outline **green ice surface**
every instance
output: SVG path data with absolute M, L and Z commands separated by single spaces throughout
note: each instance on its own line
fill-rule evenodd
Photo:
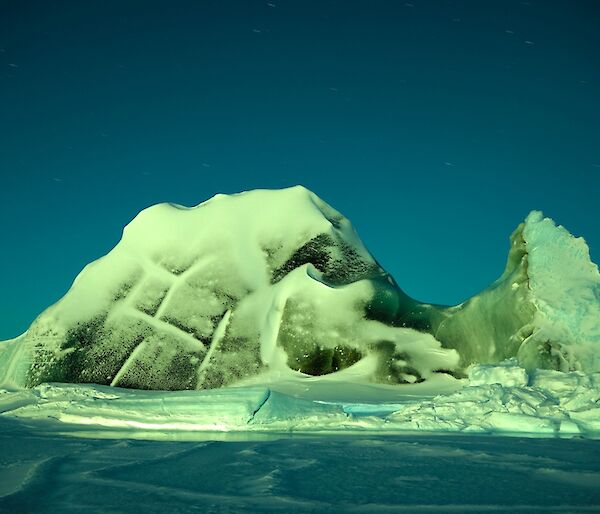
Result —
M 459 306 L 441 306 L 419 302 L 407 296 L 364 246 L 348 220 L 304 187 L 295 187 L 277 191 L 258 190 L 235 195 L 219 195 L 191 209 L 162 203 L 143 211 L 125 228 L 121 242 L 108 255 L 85 267 L 63 299 L 43 312 L 18 340 L 0 345 L 0 374 L 4 383 L 30 387 L 46 382 L 94 383 L 128 388 L 170 390 L 219 388 L 265 373 L 318 376 L 340 372 L 364 364 L 362 380 L 388 384 L 413 384 L 425 381 L 438 373 L 463 378 L 471 364 L 496 364 L 514 356 L 527 369 L 543 368 L 600 372 L 600 276 L 585 243 L 535 210 L 513 233 L 505 272 L 491 286 Z

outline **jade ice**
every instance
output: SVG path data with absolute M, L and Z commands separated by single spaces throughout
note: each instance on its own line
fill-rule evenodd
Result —
M 47 382 L 86 383 L 125 388 L 164 390 L 211 389 L 232 385 L 319 376 L 337 376 L 351 382 L 409 385 L 438 380 L 455 381 L 466 377 L 473 365 L 491 365 L 509 360 L 527 372 L 542 369 L 593 374 L 600 371 L 600 273 L 590 259 L 586 243 L 535 210 L 511 234 L 507 266 L 501 277 L 478 295 L 457 306 L 437 306 L 418 302 L 407 296 L 364 246 L 348 220 L 310 191 L 300 186 L 281 190 L 257 190 L 234 195 L 218 195 L 192 209 L 165 203 L 143 210 L 124 230 L 122 239 L 112 251 L 83 269 L 64 298 L 41 314 L 21 337 L 0 344 L 0 378 L 6 388 L 31 388 Z

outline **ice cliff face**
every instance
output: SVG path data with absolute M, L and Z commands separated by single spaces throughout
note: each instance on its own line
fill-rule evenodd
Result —
M 574 238 L 563 226 L 557 226 L 550 218 L 544 218 L 541 212 L 533 211 L 511 236 L 511 247 L 505 271 L 499 279 L 487 289 L 461 305 L 442 310 L 442 318 L 434 317 L 433 333 L 446 347 L 458 349 L 463 366 L 473 363 L 493 363 L 515 356 L 526 369 L 542 368 L 570 371 L 600 372 L 600 276 L 597 266 L 591 262 L 588 248 L 583 238 Z
M 258 190 L 231 196 L 219 195 L 191 209 L 163 203 L 142 211 L 125 229 L 121 242 L 106 256 L 85 267 L 63 299 L 40 315 L 24 335 L 0 346 L 0 377 L 5 384 L 30 387 L 45 382 L 80 382 L 146 389 L 207 389 L 231 384 L 262 374 L 293 376 L 349 373 L 357 379 L 383 383 L 416 383 L 442 372 L 458 376 L 472 363 L 492 363 L 516 356 L 527 368 L 544 367 L 566 370 L 600 371 L 600 277 L 596 266 L 590 262 L 586 244 L 535 211 L 514 233 L 506 271 L 491 287 L 458 307 L 442 307 L 422 304 L 406 296 L 368 252 L 346 218 L 303 187 L 275 191 Z

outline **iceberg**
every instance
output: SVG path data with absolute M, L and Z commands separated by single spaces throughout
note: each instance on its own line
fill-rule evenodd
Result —
M 4 417 L 57 420 L 78 430 L 91 425 L 112 431 L 131 430 L 156 436 L 170 432 L 294 430 L 447 431 L 594 435 L 600 431 L 600 413 L 596 406 L 600 396 L 600 275 L 585 242 L 534 210 L 513 233 L 505 272 L 490 287 L 458 306 L 433 305 L 409 298 L 369 252 L 347 219 L 309 190 L 299 186 L 281 190 L 258 190 L 232 195 L 218 195 L 193 208 L 161 203 L 142 211 L 124 230 L 122 239 L 109 254 L 85 267 L 64 297 L 41 314 L 21 337 L 0 344 L 0 410 Z
M 278 191 L 253 191 L 231 196 L 219 195 L 191 209 L 164 203 L 142 211 L 124 230 L 122 240 L 109 254 L 84 268 L 64 298 L 41 314 L 23 335 L 5 346 L 0 362 L 4 382 L 27 388 L 46 382 L 91 383 L 129 388 L 164 390 L 207 389 L 228 386 L 255 375 L 302 376 L 324 375 L 348 369 L 357 363 L 373 381 L 410 383 L 427 379 L 440 370 L 451 372 L 457 369 L 459 358 L 455 349 L 446 349 L 428 332 L 397 326 L 400 317 L 416 309 L 419 304 L 405 295 L 365 248 L 347 219 L 305 188 L 296 187 Z
M 434 334 L 444 345 L 458 350 L 463 364 L 498 362 L 514 356 L 528 369 L 544 368 L 565 371 L 600 372 L 600 276 L 597 266 L 591 261 L 587 245 L 582 238 L 575 238 L 563 227 L 546 218 L 538 211 L 533 211 L 511 236 L 511 246 L 505 271 L 499 279 L 487 289 L 461 305 L 444 310 L 442 321 L 436 321 Z

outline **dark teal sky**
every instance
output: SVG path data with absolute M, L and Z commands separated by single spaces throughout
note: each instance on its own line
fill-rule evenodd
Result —
M 510 233 L 532 208 L 539 209 L 587 240 L 597 261 L 600 254 L 599 196 L 600 185 L 600 3 L 595 1 L 424 1 L 287 1 L 43 1 L 0 1 L 0 189 L 2 297 L 0 301 L 0 339 L 19 335 L 39 312 L 62 296 L 84 264 L 106 253 L 118 241 L 123 226 L 142 208 L 164 200 L 192 206 L 217 193 L 304 184 L 350 218 L 373 254 L 409 294 L 427 302 L 457 303 L 485 287 L 502 272 Z

